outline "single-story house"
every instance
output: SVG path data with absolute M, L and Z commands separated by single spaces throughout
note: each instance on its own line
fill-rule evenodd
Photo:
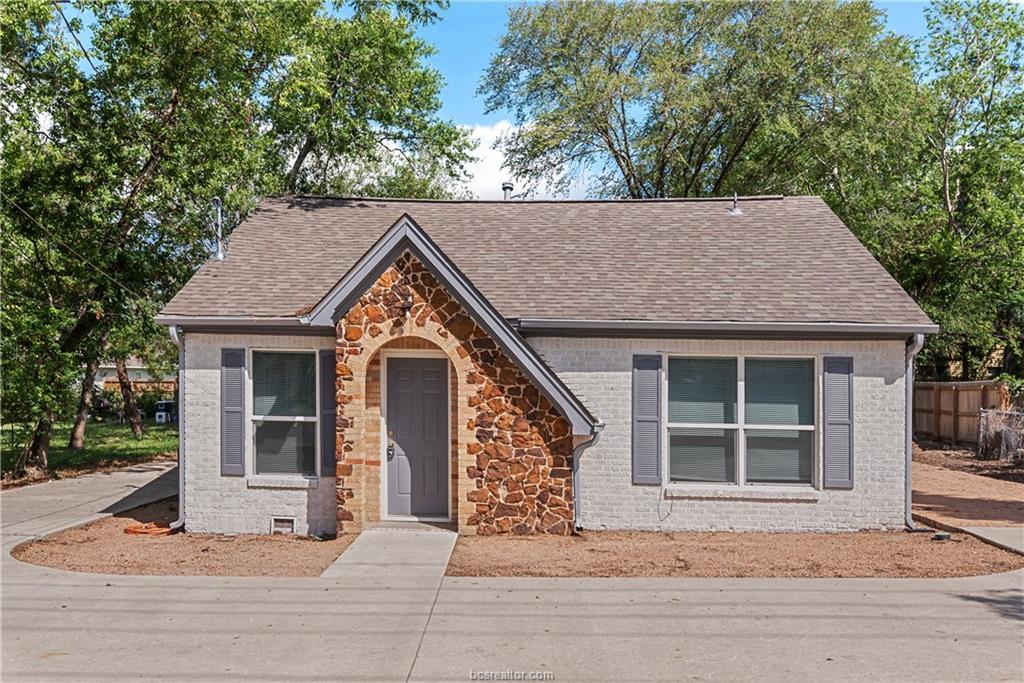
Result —
M 311 197 L 268 198 L 233 232 L 224 259 L 206 262 L 158 316 L 180 346 L 182 500 L 180 522 L 193 531 L 329 535 L 388 520 L 450 521 L 463 533 L 567 534 L 576 529 L 823 531 L 902 527 L 907 518 L 909 478 L 908 408 L 914 355 L 935 325 L 818 197 L 627 201 L 437 201 Z

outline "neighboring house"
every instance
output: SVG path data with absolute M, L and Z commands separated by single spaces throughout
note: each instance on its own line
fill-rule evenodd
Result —
M 705 530 L 840 530 L 901 527 L 907 515 L 907 390 L 914 355 L 933 324 L 821 200 L 814 197 L 761 197 L 732 200 L 578 201 L 430 201 L 302 197 L 268 199 L 234 231 L 225 260 L 207 262 L 161 313 L 182 353 L 182 516 L 193 531 L 331 534 L 388 519 L 451 520 L 462 533 L 570 533 L 573 528 Z
M 130 356 L 125 361 L 126 369 L 134 391 L 140 391 L 150 388 L 158 388 L 172 392 L 176 390 L 177 382 L 177 376 L 172 373 L 159 378 L 154 378 L 144 363 L 138 357 Z M 119 385 L 116 367 L 113 360 L 104 360 L 100 365 L 94 379 L 94 384 L 97 389 L 119 390 Z

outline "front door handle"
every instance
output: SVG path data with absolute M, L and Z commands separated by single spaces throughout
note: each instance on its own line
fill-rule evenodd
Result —
M 395 445 L 394 441 L 389 439 L 387 449 L 387 460 L 390 461 L 394 458 L 395 452 Z

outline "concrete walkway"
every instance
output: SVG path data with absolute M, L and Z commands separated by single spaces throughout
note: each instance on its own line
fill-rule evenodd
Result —
M 996 546 L 1024 555 L 1024 527 L 981 527 L 967 526 L 962 529 L 972 535 Z
M 2 676 L 4 681 L 240 680 L 463 681 L 482 671 L 550 672 L 557 681 L 680 680 L 1020 680 L 1024 665 L 1024 573 L 941 580 L 815 579 L 543 579 L 443 578 L 410 550 L 391 569 L 378 562 L 352 562 L 338 569 L 345 578 L 258 578 L 113 576 L 64 572 L 19 563 L 5 552 L 2 561 Z M 4 548 L 32 533 L 33 526 L 17 527 L 37 519 L 39 529 L 53 525 L 58 517 L 75 522 L 110 508 L 109 493 L 123 484 L 136 500 L 154 490 L 115 473 L 74 497 L 50 495 L 54 488 L 3 492 Z M 367 543 L 364 560 L 385 552 Z M 385 531 L 387 544 L 404 532 Z M 22 520 L 8 522 L 8 511 Z
M 457 539 L 457 534 L 451 531 L 436 529 L 377 528 L 364 531 L 334 563 L 323 572 L 322 577 L 339 579 L 376 577 L 384 581 L 422 579 L 435 582 L 439 588 Z

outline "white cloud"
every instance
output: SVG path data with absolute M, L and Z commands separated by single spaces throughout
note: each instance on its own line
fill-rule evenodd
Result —
M 502 182 L 511 181 L 514 186 L 513 195 L 525 189 L 526 183 L 512 176 L 508 170 L 501 167 L 504 160 L 503 154 L 494 148 L 495 142 L 503 135 L 516 129 L 512 123 L 504 119 L 492 125 L 481 125 L 467 126 L 471 135 L 478 143 L 473 153 L 477 160 L 467 166 L 470 177 L 467 186 L 472 195 L 479 199 L 503 199 Z M 547 185 L 542 184 L 529 198 L 534 199 L 554 198 L 556 196 Z M 581 183 L 571 189 L 569 195 L 572 199 L 585 197 L 585 189 Z

